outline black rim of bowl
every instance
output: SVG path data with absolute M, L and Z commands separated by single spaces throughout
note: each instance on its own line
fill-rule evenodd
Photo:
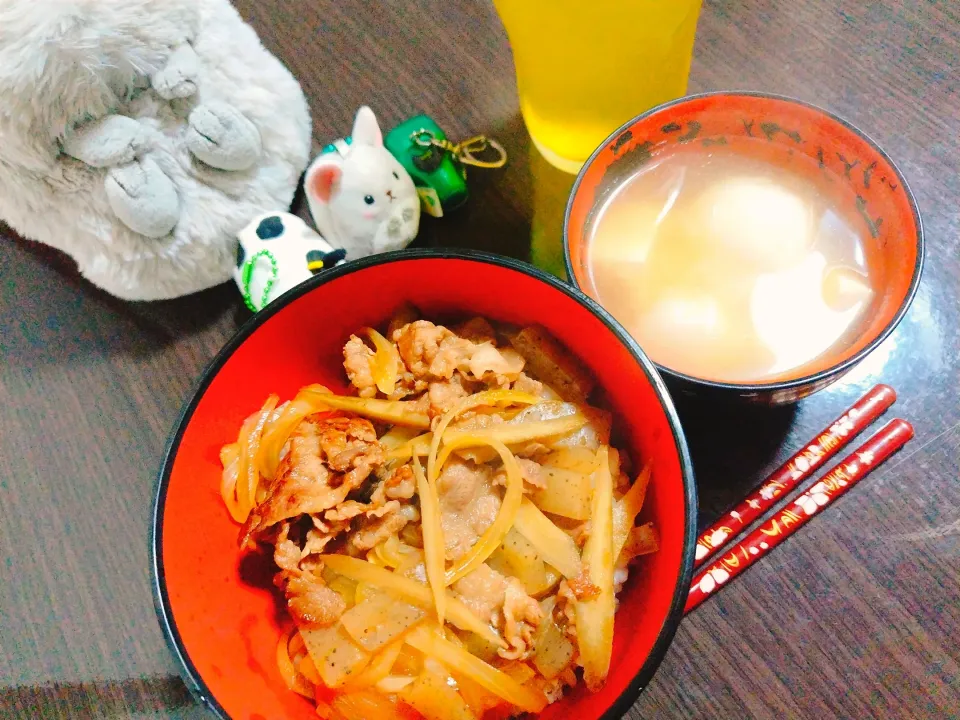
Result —
M 655 366 L 625 329 L 602 307 L 578 289 L 529 264 L 512 258 L 467 249 L 415 249 L 380 254 L 345 263 L 323 272 L 290 290 L 247 321 L 207 365 L 178 418 L 167 443 L 156 487 L 150 541 L 152 586 L 156 612 L 168 644 L 175 655 L 188 688 L 197 699 L 220 718 L 230 717 L 214 696 L 191 660 L 179 632 L 167 592 L 162 554 L 163 527 L 166 494 L 175 458 L 185 431 L 205 391 L 233 353 L 267 320 L 291 303 L 320 286 L 356 271 L 395 261 L 431 259 L 455 259 L 498 265 L 538 279 L 571 298 L 595 315 L 620 341 L 641 367 L 655 391 L 670 427 L 678 454 L 682 478 L 686 518 L 679 576 L 668 613 L 652 649 L 642 667 L 603 716 L 603 720 L 619 719 L 637 699 L 660 665 L 681 620 L 693 573 L 697 502 L 693 466 L 677 413 L 667 389 Z
M 777 100 L 811 109 L 836 122 L 865 141 L 890 165 L 907 197 L 917 231 L 917 255 L 911 282 L 905 297 L 893 318 L 872 341 L 848 359 L 823 370 L 793 379 L 767 383 L 735 383 L 703 379 L 677 371 L 658 363 L 654 363 L 659 372 L 668 377 L 712 389 L 730 390 L 743 394 L 758 394 L 795 389 L 817 384 L 842 375 L 862 360 L 885 340 L 899 324 L 911 306 L 920 284 L 925 252 L 924 230 L 915 197 L 903 173 L 889 155 L 867 134 L 843 118 L 821 107 L 789 96 L 757 91 L 716 91 L 689 95 L 661 104 L 629 120 L 608 136 L 587 159 L 579 172 L 570 192 L 564 217 L 562 239 L 565 264 L 569 282 L 580 291 L 584 292 L 576 278 L 569 248 L 570 219 L 574 202 L 586 172 L 603 150 L 619 136 L 638 122 L 665 109 L 699 99 L 719 96 L 736 97 L 753 97 Z

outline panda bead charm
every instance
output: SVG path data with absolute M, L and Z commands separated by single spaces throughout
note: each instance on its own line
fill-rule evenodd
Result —
M 284 293 L 318 273 L 343 262 L 346 256 L 346 249 L 335 249 L 298 217 L 287 213 L 269 213 L 254 218 L 238 235 L 237 257 L 233 275 L 247 306 L 256 313 Z

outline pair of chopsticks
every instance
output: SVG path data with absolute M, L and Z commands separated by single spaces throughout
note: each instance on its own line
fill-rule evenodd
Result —
M 728 541 L 777 503 L 777 499 L 802 483 L 892 406 L 896 400 L 896 392 L 886 384 L 876 386 L 808 444 L 792 456 L 739 505 L 724 515 L 700 535 L 697 542 L 695 560 L 695 574 L 685 607 L 685 614 L 690 612 L 783 541 L 906 444 L 915 435 L 912 426 L 902 418 L 892 420 L 828 472 L 815 484 L 734 546 L 728 546 Z M 708 567 L 702 568 L 712 556 L 722 551 L 720 557 Z

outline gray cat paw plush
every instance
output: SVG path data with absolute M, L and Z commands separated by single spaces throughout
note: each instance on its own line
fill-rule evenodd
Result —
M 136 300 L 164 299 L 197 291 L 230 279 L 237 235 L 249 217 L 288 206 L 309 158 L 311 131 L 307 103 L 294 77 L 262 45 L 228 0 L 0 0 L 0 218 L 23 236 L 54 246 L 74 257 L 83 276 L 116 296 Z

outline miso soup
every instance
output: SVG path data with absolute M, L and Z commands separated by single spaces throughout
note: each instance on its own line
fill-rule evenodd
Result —
M 799 375 L 820 356 L 850 339 L 870 308 L 875 294 L 870 263 L 863 246 L 864 223 L 842 192 L 843 182 L 820 169 L 815 161 L 797 154 L 790 167 L 738 149 L 718 147 L 706 152 L 699 149 L 676 149 L 647 162 L 616 188 L 594 212 L 587 234 L 586 263 L 592 293 L 633 335 L 653 360 L 675 371 L 702 378 L 730 382 L 765 382 L 787 375 Z M 797 163 L 812 163 L 798 173 Z

